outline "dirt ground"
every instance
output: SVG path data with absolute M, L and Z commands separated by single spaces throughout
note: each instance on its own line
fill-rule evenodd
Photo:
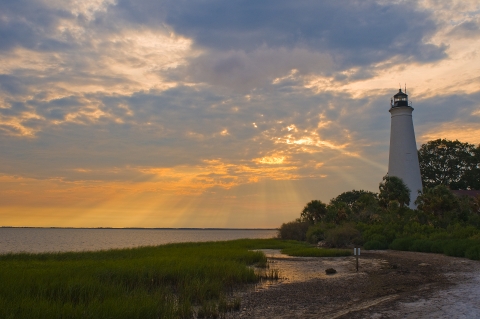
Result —
M 384 251 L 362 252 L 359 262 L 359 271 L 355 272 L 355 257 L 317 258 L 287 257 L 274 250 L 264 250 L 268 257 L 270 269 L 278 269 L 281 279 L 275 282 L 267 281 L 259 284 L 253 289 L 237 292 L 242 301 L 241 311 L 228 314 L 226 318 L 364 318 L 480 318 L 480 262 L 434 254 L 393 251 Z M 336 275 L 325 275 L 326 268 L 333 268 L 337 270 Z

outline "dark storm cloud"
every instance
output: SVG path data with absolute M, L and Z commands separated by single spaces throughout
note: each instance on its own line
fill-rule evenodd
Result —
M 235 50 L 250 52 L 264 46 L 271 48 L 290 48 L 299 47 L 317 51 L 326 51 L 338 54 L 338 63 L 345 65 L 367 64 L 376 61 L 380 61 L 396 55 L 412 58 L 421 62 L 435 61 L 445 56 L 444 47 L 424 44 L 424 38 L 430 36 L 436 29 L 436 25 L 427 12 L 417 11 L 414 6 L 403 3 L 388 3 L 380 4 L 375 1 L 351 1 L 347 2 L 302 0 L 293 2 L 271 0 L 258 2 L 209 0 L 196 2 L 178 1 L 170 7 L 166 17 L 166 22 L 173 27 L 175 31 L 193 38 L 198 45 L 214 50 L 222 51 Z
M 427 11 L 420 11 L 413 4 L 397 3 L 380 3 L 372 0 L 343 2 L 302 0 L 293 2 L 268 0 L 259 2 L 209 0 L 194 2 L 182 1 L 120 0 L 113 4 L 105 4 L 107 10 L 98 10 L 88 18 L 82 13 L 58 9 L 36 1 L 4 1 L 0 2 L 0 31 L 1 35 L 0 50 L 9 50 L 18 46 L 38 51 L 51 51 L 70 54 L 70 58 L 62 62 L 62 71 L 58 77 L 70 77 L 69 81 L 78 81 L 83 72 L 88 72 L 107 55 L 117 56 L 126 47 L 117 41 L 110 41 L 109 37 L 121 35 L 122 30 L 147 29 L 156 32 L 164 32 L 169 29 L 192 40 L 204 53 L 188 60 L 186 65 L 160 72 L 172 80 L 200 82 L 229 87 L 243 92 L 270 83 L 274 78 L 283 76 L 295 68 L 301 74 L 315 74 L 334 77 L 340 81 L 364 79 L 374 76 L 371 65 L 395 57 L 404 60 L 426 63 L 445 58 L 445 46 L 425 43 L 438 27 Z M 72 28 L 63 28 L 66 20 L 83 30 L 81 40 Z M 102 79 L 102 74 L 91 73 L 84 80 L 94 82 Z M 353 67 L 360 67 L 357 71 L 347 76 L 336 73 Z M 128 64 L 136 63 L 131 57 L 118 57 Z M 69 76 L 68 71 L 76 74 L 75 78 Z
M 15 47 L 19 46 L 34 50 L 47 51 L 63 50 L 70 47 L 71 43 L 53 38 L 51 36 L 61 19 L 72 19 L 74 18 L 70 12 L 63 10 L 59 10 L 50 8 L 41 2 L 24 0 L 13 1 L 3 0 L 0 3 L 0 51 L 9 50 Z
M 193 2 L 181 1 L 167 1 L 163 2 L 147 0 L 133 1 L 122 0 L 109 7 L 108 12 L 99 12 L 89 24 L 89 28 L 111 32 L 122 25 L 146 25 L 155 29 L 167 25 L 178 33 L 192 38 L 197 45 L 210 50 L 223 52 L 232 50 L 250 52 L 263 47 L 276 49 L 281 48 L 291 49 L 298 48 L 335 54 L 336 62 L 341 66 L 362 65 L 382 60 L 397 55 L 424 62 L 437 60 L 445 56 L 444 47 L 424 43 L 425 38 L 429 37 L 436 29 L 436 25 L 430 17 L 428 12 L 416 10 L 415 6 L 402 3 L 379 4 L 375 1 L 357 1 L 343 2 L 302 0 L 293 2 L 271 0 L 258 2 L 244 1 L 227 1 L 213 0 Z M 3 17 L 0 21 L 0 30 L 2 37 L 0 48 L 7 49 L 17 45 L 40 50 L 62 50 L 71 45 L 72 39 L 59 40 L 48 37 L 58 25 L 60 20 L 74 20 L 81 25 L 88 25 L 83 15 L 76 16 L 65 10 L 56 10 L 39 2 L 21 0 L 23 1 L 1 1 L 0 6 Z M 234 58 L 231 62 L 234 64 L 239 60 Z
M 294 2 L 269 0 L 260 2 L 207 0 L 195 2 L 179 1 L 167 2 L 161 7 L 151 7 L 150 2 L 140 2 L 152 10 L 144 16 L 143 24 L 158 25 L 161 20 L 178 34 L 191 38 L 196 46 L 204 50 L 203 54 L 189 59 L 186 66 L 169 70 L 167 75 L 173 80 L 186 80 L 192 82 L 202 82 L 230 88 L 243 93 L 267 85 L 275 78 L 284 76 L 294 69 L 303 75 L 310 74 L 331 77 L 338 81 L 343 82 L 372 78 L 377 72 L 371 68 L 373 64 L 393 59 L 400 63 L 410 62 L 429 63 L 446 58 L 447 46 L 428 43 L 429 38 L 437 31 L 438 26 L 429 12 L 420 10 L 410 3 L 379 3 L 373 0 L 344 2 L 303 0 Z M 129 12 L 130 2 L 122 1 L 115 6 L 119 12 Z M 138 9 L 128 15 L 121 15 L 133 22 L 142 23 L 137 19 Z M 338 73 L 352 68 L 358 68 L 347 75 Z

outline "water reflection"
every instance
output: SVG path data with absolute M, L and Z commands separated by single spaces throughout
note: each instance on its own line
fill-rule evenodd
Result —
M 357 273 L 355 266 L 355 258 L 351 256 L 349 257 L 292 257 L 281 253 L 280 250 L 270 249 L 262 249 L 261 251 L 265 253 L 268 259 L 268 265 L 269 269 L 277 269 L 279 274 L 279 280 L 274 281 L 270 280 L 263 280 L 256 285 L 256 290 L 266 289 L 279 284 L 288 283 L 302 282 L 314 279 L 323 279 L 327 280 L 357 275 L 362 275 L 363 272 Z M 374 260 L 364 260 L 362 266 L 367 267 L 377 267 L 380 265 L 373 264 L 378 262 Z M 325 270 L 328 268 L 334 268 L 338 273 L 331 275 L 326 275 Z

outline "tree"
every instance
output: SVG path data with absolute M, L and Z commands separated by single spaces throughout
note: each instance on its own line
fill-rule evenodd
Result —
M 346 204 L 351 208 L 354 204 L 361 196 L 365 194 L 369 194 L 375 197 L 378 195 L 374 193 L 369 191 L 361 190 L 351 190 L 353 191 L 349 191 L 345 192 L 330 200 L 330 204 L 336 204 L 342 202 Z
M 446 213 L 450 212 L 459 208 L 459 200 L 446 186 L 442 185 L 438 185 L 432 188 L 424 188 L 423 192 L 416 198 L 418 199 L 414 202 L 418 205 L 418 209 L 423 211 L 425 213 L 436 217 L 442 219 Z
M 379 186 L 379 202 L 383 207 L 387 207 L 391 201 L 398 201 L 401 207 L 408 206 L 410 203 L 410 190 L 407 186 L 403 181 L 403 180 L 395 176 L 384 176 L 382 181 Z
M 312 200 L 304 207 L 301 213 L 301 220 L 304 221 L 308 222 L 311 224 L 315 224 L 321 220 L 327 213 L 327 208 L 325 204 L 319 200 Z
M 444 185 L 452 189 L 480 189 L 480 146 L 476 147 L 472 144 L 459 142 L 458 140 L 452 141 L 444 139 L 437 139 L 422 145 L 418 153 L 423 185 L 424 187 L 431 188 L 437 185 Z
M 480 143 L 475 150 L 474 153 L 473 158 L 473 162 L 471 166 L 471 171 L 467 173 L 464 177 L 464 179 L 468 185 L 467 189 L 480 190 Z
M 308 222 L 297 219 L 297 220 L 291 222 L 285 223 L 282 224 L 279 230 L 278 236 L 282 239 L 287 239 L 301 241 L 305 241 L 306 239 L 306 234 L 308 229 L 310 225 Z
M 378 198 L 378 194 L 374 193 L 365 193 L 357 199 L 353 206 L 352 205 L 352 210 L 356 215 L 360 221 L 367 222 L 378 220 L 380 217 L 380 212 L 381 210 L 379 204 Z
M 347 220 L 348 220 L 351 214 L 351 210 L 349 206 L 344 202 L 337 202 L 339 203 L 335 203 L 328 205 L 327 210 L 327 215 L 322 218 L 327 222 L 329 222 L 337 224 L 337 225 L 342 223 Z

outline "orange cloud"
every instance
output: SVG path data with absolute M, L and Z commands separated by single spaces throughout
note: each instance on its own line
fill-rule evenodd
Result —
M 480 129 L 477 124 L 446 123 L 433 128 L 425 133 L 422 134 L 418 139 L 420 143 L 425 143 L 431 140 L 440 139 L 458 140 L 462 142 L 466 142 L 477 145 L 480 144 Z

